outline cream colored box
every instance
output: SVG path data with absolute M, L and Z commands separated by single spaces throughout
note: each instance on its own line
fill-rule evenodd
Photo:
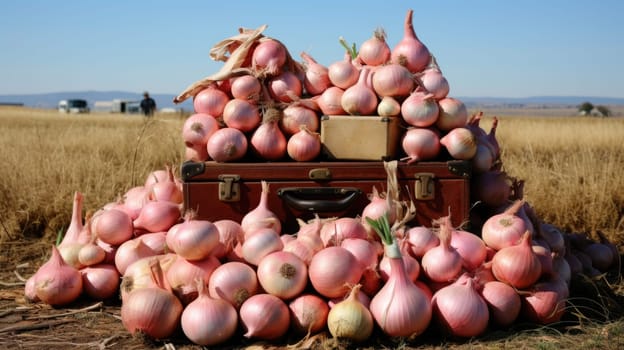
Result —
M 323 147 L 323 151 L 328 158 L 339 160 L 392 160 L 396 158 L 400 148 L 401 136 L 403 132 L 401 125 L 401 117 L 361 116 L 335 115 L 335 116 L 321 116 L 321 139 Z

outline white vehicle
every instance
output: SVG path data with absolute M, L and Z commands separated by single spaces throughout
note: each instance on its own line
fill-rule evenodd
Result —
M 89 109 L 87 101 L 82 99 L 69 99 L 67 100 L 63 100 L 59 101 L 58 106 L 58 111 L 61 113 L 69 113 L 73 114 L 84 113 L 89 113 Z

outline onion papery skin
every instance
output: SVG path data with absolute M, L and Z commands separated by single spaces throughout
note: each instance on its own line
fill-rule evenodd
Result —
M 105 300 L 116 296 L 119 289 L 120 281 L 120 276 L 115 266 L 108 264 L 99 264 L 79 269 L 82 277 L 82 284 L 84 293 L 95 300 Z
M 324 297 L 333 298 L 344 297 L 349 291 L 349 286 L 355 285 L 360 279 L 364 270 L 359 264 L 353 254 L 344 248 L 337 246 L 331 246 L 323 249 L 316 253 L 312 259 L 308 268 L 308 272 L 310 281 L 315 290 Z
M 258 201 L 258 205 L 244 216 L 241 221 L 241 226 L 245 234 L 245 238 L 258 229 L 265 228 L 272 228 L 278 235 L 281 234 L 281 222 L 277 216 L 269 207 L 269 199 L 270 187 L 269 183 L 265 181 L 261 181 L 262 190 Z
M 234 248 L 238 243 L 244 241 L 244 233 L 239 222 L 228 219 L 223 219 L 212 222 L 217 227 L 219 234 L 219 242 L 213 250 L 211 254 L 221 260 L 223 260 Z
M 211 276 L 215 269 L 222 264 L 213 256 L 209 256 L 201 260 L 190 261 L 180 257 L 170 266 L 166 273 L 166 279 L 173 292 L 184 305 L 188 304 L 192 301 L 197 298 L 198 294 L 197 284 L 199 280 L 206 285 L 208 284 Z
M 258 282 L 255 270 L 250 266 L 242 262 L 232 261 L 228 261 L 217 267 L 211 275 L 208 283 L 209 293 L 213 298 L 220 298 L 227 301 L 231 304 L 238 310 L 245 300 L 258 292 Z
M 414 79 L 412 75 L 407 68 L 398 64 L 387 64 L 377 68 L 372 75 L 372 86 L 375 93 L 381 97 L 394 97 L 400 99 L 402 99 L 410 95 L 415 86 Z
M 376 322 L 384 333 L 392 337 L 411 337 L 419 335 L 425 331 L 430 323 L 432 315 L 431 302 L 424 292 L 409 279 L 406 272 L 399 248 L 395 241 L 393 245 L 385 246 L 386 255 L 390 261 L 390 277 L 384 285 L 372 298 L 369 308 Z
M 450 244 L 452 232 L 452 227 L 449 226 L 450 220 L 438 220 L 441 222 L 439 233 L 440 245 L 430 249 L 424 255 L 421 260 L 421 264 L 426 276 L 431 280 L 435 282 L 439 282 L 443 283 L 455 280 L 460 275 L 462 268 L 462 260 L 461 256 L 454 247 Z
M 403 161 L 407 161 L 407 164 L 412 164 L 421 161 L 431 160 L 435 158 L 439 155 L 441 147 L 439 135 L 436 131 L 428 128 L 418 128 L 414 127 L 408 129 L 402 139 L 401 145 L 403 150 L 407 155 L 405 158 L 402 158 Z
M 514 288 L 507 284 L 499 281 L 485 282 L 481 291 L 481 295 L 488 305 L 490 318 L 491 322 L 501 327 L 505 327 L 509 326 L 515 322 L 520 313 L 522 303 L 520 297 Z
M 320 230 L 320 237 L 325 247 L 332 246 L 339 246 L 344 239 L 353 238 L 368 239 L 368 233 L 366 228 L 360 219 L 349 217 L 341 217 L 336 219 L 332 219 L 324 222 Z
M 119 245 L 131 238 L 133 234 L 133 222 L 130 216 L 126 212 L 116 209 L 111 209 L 97 211 L 91 221 L 91 232 L 104 242 L 113 245 Z
M 136 289 L 155 287 L 157 285 L 152 276 L 151 269 L 154 265 L 158 264 L 163 273 L 165 274 L 173 263 L 178 259 L 178 255 L 171 253 L 163 254 L 142 258 L 129 265 L 122 276 L 122 280 L 120 284 L 120 294 L 122 302 L 126 299 L 129 293 Z
M 315 294 L 307 293 L 303 293 L 289 302 L 288 305 L 290 312 L 290 327 L 298 334 L 315 334 L 320 332 L 326 328 L 328 314 L 330 309 L 327 301 Z
M 193 101 L 194 111 L 197 113 L 201 113 L 209 115 L 215 117 L 220 117 L 226 104 L 230 99 L 228 95 L 224 92 L 213 86 L 209 86 L 211 87 L 206 88 L 199 92 L 194 96 Z
M 516 288 L 520 289 L 529 287 L 538 281 L 542 273 L 542 267 L 540 261 L 531 248 L 531 234 L 527 231 L 520 242 L 516 245 L 504 248 L 496 252 L 492 260 L 492 271 L 497 280 L 507 283 Z
M 115 256 L 115 265 L 120 274 L 124 275 L 127 268 L 135 262 L 143 258 L 160 255 L 144 243 L 142 237 L 137 237 L 121 244 L 117 249 Z
M 480 335 L 486 330 L 489 320 L 489 312 L 487 304 L 475 289 L 472 279 L 456 282 L 437 291 L 433 296 L 432 303 L 433 311 L 436 321 L 448 332 L 453 336 L 464 337 L 474 337 Z
M 482 239 L 472 233 L 458 229 L 453 229 L 450 245 L 454 247 L 462 258 L 463 267 L 468 271 L 473 271 L 479 267 L 485 262 L 487 255 L 486 246 Z
M 439 69 L 433 68 L 429 68 L 422 72 L 419 78 L 422 83 L 423 88 L 427 91 L 433 94 L 436 100 L 440 100 L 446 97 L 450 91 L 450 87 L 448 82 L 446 78 Z
M 36 295 L 42 302 L 54 306 L 59 306 L 68 304 L 76 300 L 82 292 L 82 278 L 79 270 L 65 262 L 61 256 L 57 247 L 53 245 L 51 256 L 48 261 L 41 265 L 35 274 L 35 278 L 34 282 Z
M 278 251 L 269 254 L 262 258 L 257 267 L 257 274 L 259 282 L 264 291 L 285 300 L 291 299 L 302 293 L 307 286 L 308 276 L 307 264 L 293 253 L 282 251 Z
M 273 295 L 262 293 L 256 294 L 247 299 L 241 306 L 239 312 L 240 321 L 245 331 L 244 337 L 257 339 L 272 340 L 276 339 L 284 335 L 288 330 L 290 322 L 290 317 L 289 308 L 283 300 Z
M 409 255 L 404 254 L 402 257 L 403 262 L 405 266 L 405 270 L 408 277 L 414 283 L 418 278 L 420 274 L 420 265 L 417 259 Z M 386 255 L 379 261 L 379 272 L 383 282 L 385 283 L 389 278 L 391 271 L 390 259 Z
M 207 147 L 207 152 L 211 159 L 217 162 L 231 162 L 239 160 L 244 157 L 248 149 L 248 141 L 245 135 L 241 130 L 234 128 L 227 127 L 218 130 L 215 132 L 208 142 Z
M 409 8 L 404 23 L 404 34 L 402 39 L 394 47 L 391 51 L 391 61 L 405 66 L 413 73 L 416 73 L 424 70 L 431 60 L 430 53 L 428 49 L 417 37 L 415 33 L 412 21 L 413 14 L 413 10 Z
M 391 50 L 386 41 L 386 32 L 381 28 L 379 28 L 374 31 L 373 36 L 362 43 L 358 52 L 358 55 L 356 59 L 366 65 L 373 66 L 378 66 L 383 65 L 389 62 L 391 55 Z

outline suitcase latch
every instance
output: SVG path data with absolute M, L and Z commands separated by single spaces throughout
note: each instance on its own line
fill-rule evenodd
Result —
M 308 175 L 310 180 L 327 180 L 331 179 L 331 171 L 327 168 L 314 168 L 309 171 Z
M 415 186 L 414 193 L 415 199 L 420 200 L 430 200 L 434 199 L 435 191 L 434 185 L 434 181 L 435 175 L 432 173 L 415 173 Z
M 232 202 L 240 200 L 240 183 L 239 185 L 240 175 L 235 175 L 223 174 L 218 176 L 219 182 L 218 189 L 219 195 L 218 193 L 219 200 L 226 202 Z

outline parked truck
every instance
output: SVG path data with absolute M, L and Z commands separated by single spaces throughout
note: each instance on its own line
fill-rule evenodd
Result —
M 89 113 L 90 111 L 87 101 L 82 99 L 68 99 L 59 101 L 58 106 L 58 111 L 61 113 L 69 113 L 73 114 L 84 113 Z

